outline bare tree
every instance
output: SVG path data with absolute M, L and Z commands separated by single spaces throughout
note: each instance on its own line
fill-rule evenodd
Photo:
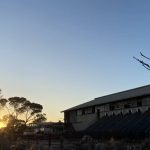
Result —
M 141 59 L 139 59 L 135 57 L 133 57 L 134 59 L 138 61 L 138 62 L 142 64 L 142 66 L 146 68 L 148 70 L 150 70 L 150 65 Z M 140 52 L 140 54 L 142 57 L 143 58 L 150 61 L 150 58 L 144 55 Z

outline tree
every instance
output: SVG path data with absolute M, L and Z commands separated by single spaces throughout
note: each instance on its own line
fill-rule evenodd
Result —
M 144 67 L 148 70 L 150 70 L 150 65 L 147 63 L 146 63 L 142 60 L 135 57 L 132 58 L 136 59 L 139 63 L 141 63 L 143 67 Z M 147 60 L 150 60 L 150 58 L 144 55 L 140 52 L 140 54 L 142 57 L 143 58 Z
M 6 112 L 7 112 L 2 118 L 2 119 L 7 125 L 7 126 L 11 124 L 12 126 L 16 126 L 16 124 L 20 123 L 24 123 L 25 125 L 29 123 L 30 122 L 35 122 L 36 120 L 40 120 L 42 123 L 42 121 L 46 121 L 46 115 L 42 113 L 43 107 L 41 104 L 35 103 L 30 102 L 30 101 L 23 97 L 10 97 L 12 98 L 4 99 L 0 99 L 0 107 Z
M 23 110 L 25 114 L 25 123 L 27 123 L 31 121 L 34 121 L 35 119 L 36 118 L 39 116 L 41 119 L 41 115 L 43 115 L 42 112 L 43 106 L 39 104 L 35 103 L 32 103 L 28 101 L 28 102 L 25 103 L 22 108 L 23 108 Z
M 44 121 L 46 121 L 46 114 L 44 113 L 42 114 L 36 114 L 35 118 L 34 119 L 33 123 L 40 123 Z
M 22 135 L 24 131 L 25 130 L 28 123 L 37 123 L 41 122 L 46 121 L 46 114 L 43 113 L 43 107 L 41 104 L 35 103 L 30 102 L 30 101 L 23 97 L 12 97 L 7 99 L 1 98 L 0 101 L 0 110 L 3 111 L 0 121 L 6 124 L 6 126 L 5 130 L 9 138 L 14 139 L 16 135 Z

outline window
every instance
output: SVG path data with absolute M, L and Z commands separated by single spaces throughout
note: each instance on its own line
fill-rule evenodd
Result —
M 130 108 L 130 104 L 126 104 L 125 103 L 124 108 Z
M 92 108 L 86 108 L 85 110 L 85 114 L 89 114 L 92 113 Z
M 95 113 L 95 107 L 92 107 L 92 113 Z
M 117 103 L 116 108 L 116 109 L 120 109 L 120 107 Z
M 110 105 L 110 110 L 114 110 L 115 108 L 115 106 L 114 105 Z
M 82 110 L 77 110 L 77 116 L 79 116 L 83 115 L 83 114 Z
M 97 109 L 97 118 L 100 118 L 100 111 L 101 110 Z
M 88 114 L 95 113 L 95 107 L 90 107 L 85 109 L 85 114 Z
M 137 101 L 137 106 L 140 107 L 138 106 L 142 106 L 142 101 L 140 100 Z

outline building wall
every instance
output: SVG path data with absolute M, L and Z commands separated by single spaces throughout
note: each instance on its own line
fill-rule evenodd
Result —
M 146 96 L 147 97 L 143 97 L 131 99 L 125 101 L 117 102 L 112 103 L 99 106 L 96 106 L 96 112 L 98 112 L 98 109 L 100 114 L 99 113 L 100 118 L 107 115 L 109 116 L 115 114 L 113 115 L 117 115 L 121 113 L 125 115 L 126 114 L 130 112 L 132 113 L 139 112 L 137 111 L 143 112 L 147 111 L 150 107 L 150 97 Z
M 146 97 L 144 97 L 143 100 L 143 105 L 149 105 L 150 107 L 150 97 L 148 96 Z
M 65 112 L 65 116 L 70 116 L 67 119 L 67 121 L 65 117 L 66 123 L 71 123 L 75 130 L 78 131 L 84 130 L 91 125 L 97 120 L 97 117 L 95 113 L 95 106 L 94 108 L 92 107 L 87 107 L 89 108 L 84 108 L 79 110 L 69 111 L 70 112 Z
M 76 111 L 72 111 L 68 114 L 70 114 L 69 117 L 70 118 L 69 121 L 73 123 L 77 121 L 77 118 Z
M 97 120 L 96 115 L 94 112 L 93 114 L 89 114 L 80 116 L 77 117 L 77 122 L 76 122 L 72 124 L 74 128 L 76 131 L 80 131 L 84 130 L 90 126 L 91 125 Z
M 121 114 L 122 113 L 124 115 L 128 113 L 142 112 L 142 113 L 150 109 L 150 97 L 148 96 L 144 96 L 146 97 L 142 97 L 134 98 L 118 102 L 115 102 L 107 104 L 100 105 L 88 107 L 89 108 L 80 108 L 79 110 L 75 110 L 68 112 L 69 114 L 69 121 L 77 132 L 78 131 L 84 130 L 94 123 L 95 122 L 102 117 L 107 115 L 108 116 Z

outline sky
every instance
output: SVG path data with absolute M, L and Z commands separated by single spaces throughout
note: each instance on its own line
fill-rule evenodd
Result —
M 0 0 L 0 57 L 0 86 L 3 96 L 7 98 L 15 96 L 25 97 L 30 101 L 42 104 L 47 115 L 48 121 L 54 121 L 63 120 L 63 114 L 61 111 L 71 107 L 88 101 L 98 97 L 138 87 L 148 85 L 150 81 L 150 72 L 133 59 L 133 55 L 141 59 L 140 51 L 147 56 L 150 56 L 150 1 L 143 0 L 76 0 Z

